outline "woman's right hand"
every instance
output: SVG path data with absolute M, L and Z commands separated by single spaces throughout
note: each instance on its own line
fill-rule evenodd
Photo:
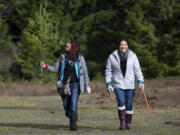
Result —
M 45 64 L 43 60 L 42 62 L 41 60 L 40 65 L 42 68 L 45 68 Z
M 48 66 L 48 63 L 46 63 L 43 61 L 41 61 L 40 64 L 41 67 L 47 70 Z
M 107 91 L 109 95 L 114 91 L 114 89 L 111 84 L 111 82 L 108 82 L 107 85 Z

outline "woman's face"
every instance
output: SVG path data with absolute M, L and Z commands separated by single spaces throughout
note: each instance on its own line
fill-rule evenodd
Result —
M 122 40 L 120 43 L 119 47 L 120 51 L 120 52 L 125 53 L 126 53 L 126 52 L 128 49 L 128 45 L 126 41 Z
M 69 41 L 66 45 L 66 51 L 69 52 L 71 48 L 71 43 Z

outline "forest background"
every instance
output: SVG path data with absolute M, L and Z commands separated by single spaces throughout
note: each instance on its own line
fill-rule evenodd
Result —
M 42 78 L 47 82 L 56 80 L 56 76 L 51 73 L 43 71 L 43 76 L 41 76 L 40 59 L 52 65 L 57 61 L 59 55 L 64 52 L 66 43 L 71 39 L 77 39 L 81 46 L 81 52 L 85 57 L 87 63 L 89 75 L 91 80 L 103 80 L 106 61 L 110 53 L 117 49 L 121 38 L 126 38 L 129 42 L 129 48 L 135 52 L 139 59 L 143 74 L 147 79 L 158 78 L 167 78 L 171 77 L 179 79 L 180 73 L 180 4 L 179 0 L 0 0 L 0 82 L 23 80 L 39 80 Z

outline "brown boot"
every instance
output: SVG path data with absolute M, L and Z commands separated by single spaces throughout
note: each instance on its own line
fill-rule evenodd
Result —
M 131 124 L 132 118 L 132 114 L 126 114 L 126 127 L 127 129 L 131 129 Z
M 118 112 L 120 123 L 120 128 L 118 128 L 122 130 L 126 129 L 126 117 L 125 110 L 118 110 Z

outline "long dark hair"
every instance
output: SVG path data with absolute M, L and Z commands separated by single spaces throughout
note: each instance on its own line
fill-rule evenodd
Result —
M 76 41 L 78 40 L 73 39 L 69 42 L 71 43 L 71 48 L 69 52 L 69 56 L 71 60 L 76 61 L 80 52 L 80 44 Z

